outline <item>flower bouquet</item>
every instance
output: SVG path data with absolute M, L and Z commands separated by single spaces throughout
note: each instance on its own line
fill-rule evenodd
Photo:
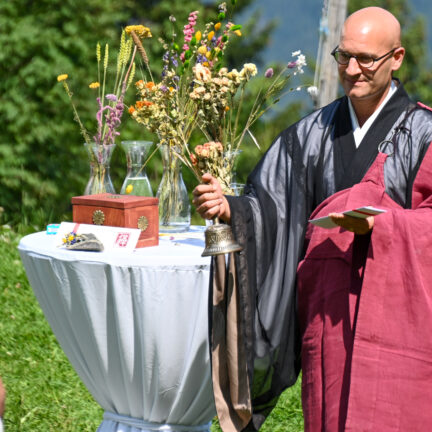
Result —
M 164 171 L 157 195 L 159 199 L 160 221 L 161 231 L 176 231 L 173 225 L 177 223 L 181 224 L 185 214 L 190 212 L 189 198 L 181 177 L 181 161 L 189 160 L 188 152 L 191 135 L 197 127 L 199 117 L 197 104 L 190 98 L 190 92 L 195 80 L 195 72 L 194 67 L 197 62 L 212 61 L 207 57 L 214 56 L 214 62 L 218 61 L 220 65 L 223 57 L 225 47 L 230 37 L 236 33 L 238 38 L 240 25 L 229 28 L 224 32 L 224 42 L 220 41 L 220 48 L 214 44 L 211 52 L 210 45 L 215 33 L 213 27 L 220 28 L 222 23 L 207 23 L 202 31 L 194 31 L 197 22 L 198 12 L 194 11 L 189 14 L 188 23 L 184 26 L 182 43 L 177 42 L 175 27 L 176 18 L 172 15 L 170 19 L 173 29 L 169 42 L 159 37 L 164 51 L 162 60 L 163 66 L 159 81 L 155 81 L 152 75 L 146 50 L 140 40 L 133 39 L 142 58 L 147 72 L 136 84 L 138 99 L 134 105 L 129 108 L 129 112 L 136 121 L 158 136 L 164 165 Z M 224 19 L 226 8 L 224 4 L 219 8 L 218 19 Z M 193 170 L 199 181 L 201 177 L 197 171 Z M 203 43 L 204 39 L 209 44 Z
M 119 130 L 124 109 L 124 97 L 127 89 L 133 80 L 135 72 L 135 65 L 134 60 L 137 48 L 133 44 L 132 39 L 126 37 L 126 33 L 124 30 L 121 35 L 116 68 L 115 80 L 112 93 L 106 92 L 107 73 L 109 69 L 109 44 L 105 45 L 103 60 L 99 42 L 96 47 L 97 71 L 97 81 L 90 83 L 89 88 L 96 92 L 97 110 L 96 114 L 97 128 L 93 137 L 83 125 L 73 100 L 73 95 L 68 84 L 68 74 L 62 74 L 57 77 L 58 81 L 62 83 L 71 103 L 74 115 L 74 119 L 79 125 L 90 159 L 90 178 L 85 190 L 84 195 L 108 192 L 115 193 L 109 174 L 109 165 L 111 156 L 115 146 L 115 139 L 120 134 Z M 142 32 L 141 37 L 149 37 L 148 29 Z
M 203 145 L 196 146 L 194 150 L 185 148 L 190 160 L 183 158 L 184 163 L 200 174 L 208 172 L 218 179 L 224 192 L 228 194 L 233 194 L 232 185 L 235 162 L 246 134 L 250 136 L 259 148 L 259 144 L 251 131 L 251 126 L 285 94 L 293 90 L 286 88 L 292 69 L 294 74 L 302 73 L 306 58 L 299 51 L 292 53 L 297 59 L 289 63 L 275 75 L 273 68 L 267 69 L 264 75 L 267 82 L 261 87 L 250 109 L 244 104 L 247 93 L 247 85 L 257 73 L 256 65 L 251 63 L 245 64 L 241 70 L 222 68 L 215 68 L 213 63 L 209 62 L 202 64 L 197 63 L 194 67 L 195 78 L 190 97 L 197 107 L 197 124 L 204 134 L 208 142 Z M 246 122 L 241 125 L 241 119 L 246 115 Z
M 285 90 L 291 73 L 302 73 L 306 58 L 300 52 L 292 53 L 296 59 L 276 74 L 270 67 L 265 74 L 266 84 L 258 93 L 251 108 L 245 101 L 248 97 L 248 84 L 257 73 L 257 67 L 251 63 L 244 64 L 241 70 L 230 70 L 223 65 L 224 55 L 231 40 L 242 36 L 242 27 L 230 21 L 226 2 L 218 6 L 217 20 L 198 25 L 198 11 L 191 12 L 183 29 L 183 41 L 179 44 L 174 27 L 170 41 L 159 38 L 164 50 L 163 67 L 159 81 L 155 81 L 151 73 L 148 57 L 140 40 L 134 40 L 147 68 L 147 75 L 136 83 L 138 99 L 128 110 L 133 118 L 159 137 L 159 146 L 163 147 L 168 155 L 167 170 L 177 173 L 175 167 L 178 159 L 191 169 L 199 182 L 206 171 L 219 179 L 225 193 L 233 193 L 231 186 L 236 157 L 246 134 L 251 136 L 256 145 L 258 144 L 251 131 L 252 125 L 286 93 L 293 89 Z M 161 225 L 168 223 L 170 208 L 178 206 L 181 200 L 171 192 L 179 174 L 173 174 L 159 192 Z M 190 141 L 193 130 L 201 130 L 207 143 L 192 148 Z M 170 16 L 170 22 L 175 23 L 177 18 Z M 250 110 L 244 118 L 248 105 Z M 165 195 L 171 199 L 164 200 Z

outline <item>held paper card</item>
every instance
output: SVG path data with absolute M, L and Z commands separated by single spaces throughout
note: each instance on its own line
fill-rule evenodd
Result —
M 104 251 L 133 251 L 135 248 L 138 240 L 141 233 L 140 229 L 127 228 L 75 223 L 71 222 L 62 222 L 55 237 L 55 244 L 59 246 L 63 245 L 62 239 L 67 234 L 74 231 L 78 234 L 83 234 L 92 233 L 103 243 Z
M 380 214 L 386 212 L 386 210 L 381 209 L 370 206 L 364 206 L 351 210 L 347 210 L 341 213 L 354 217 L 361 218 L 365 218 L 371 216 L 375 216 Z M 318 218 L 309 220 L 309 222 L 317 226 L 328 229 L 338 227 L 332 220 L 329 216 Z

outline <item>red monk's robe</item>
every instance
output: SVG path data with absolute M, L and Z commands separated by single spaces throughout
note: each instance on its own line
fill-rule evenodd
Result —
M 305 258 L 298 266 L 298 303 L 302 340 L 302 399 L 306 431 L 380 431 L 432 431 L 432 150 L 429 146 L 413 185 L 412 209 L 403 209 L 386 194 L 383 171 L 386 155 L 380 153 L 361 183 L 340 192 L 327 199 L 316 209 L 311 218 L 319 217 L 366 205 L 384 208 L 387 212 L 375 217 L 375 223 L 371 236 L 358 236 L 341 228 L 325 229 L 309 224 L 307 235 L 308 244 Z

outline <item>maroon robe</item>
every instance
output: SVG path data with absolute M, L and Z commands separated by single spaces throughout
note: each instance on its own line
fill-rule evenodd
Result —
M 298 304 L 302 341 L 302 398 L 306 431 L 380 431 L 432 431 L 432 147 L 428 149 L 413 184 L 412 209 L 404 209 L 386 194 L 383 170 L 386 154 L 380 153 L 360 184 L 339 192 L 325 200 L 310 217 L 319 217 L 366 205 L 384 208 L 387 212 L 375 217 L 375 223 L 371 235 L 359 236 L 341 228 L 325 229 L 309 224 L 306 237 L 307 247 L 305 258 L 300 263 L 298 269 Z

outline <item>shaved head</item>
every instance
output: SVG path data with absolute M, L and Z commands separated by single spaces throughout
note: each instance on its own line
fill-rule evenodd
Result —
M 393 14 L 386 10 L 379 7 L 369 7 L 359 10 L 350 15 L 346 20 L 344 24 L 341 36 L 341 41 L 346 38 L 350 38 L 355 37 L 359 40 L 366 39 L 370 40 L 371 38 L 381 42 L 387 49 L 398 48 L 401 44 L 401 30 L 399 22 Z

